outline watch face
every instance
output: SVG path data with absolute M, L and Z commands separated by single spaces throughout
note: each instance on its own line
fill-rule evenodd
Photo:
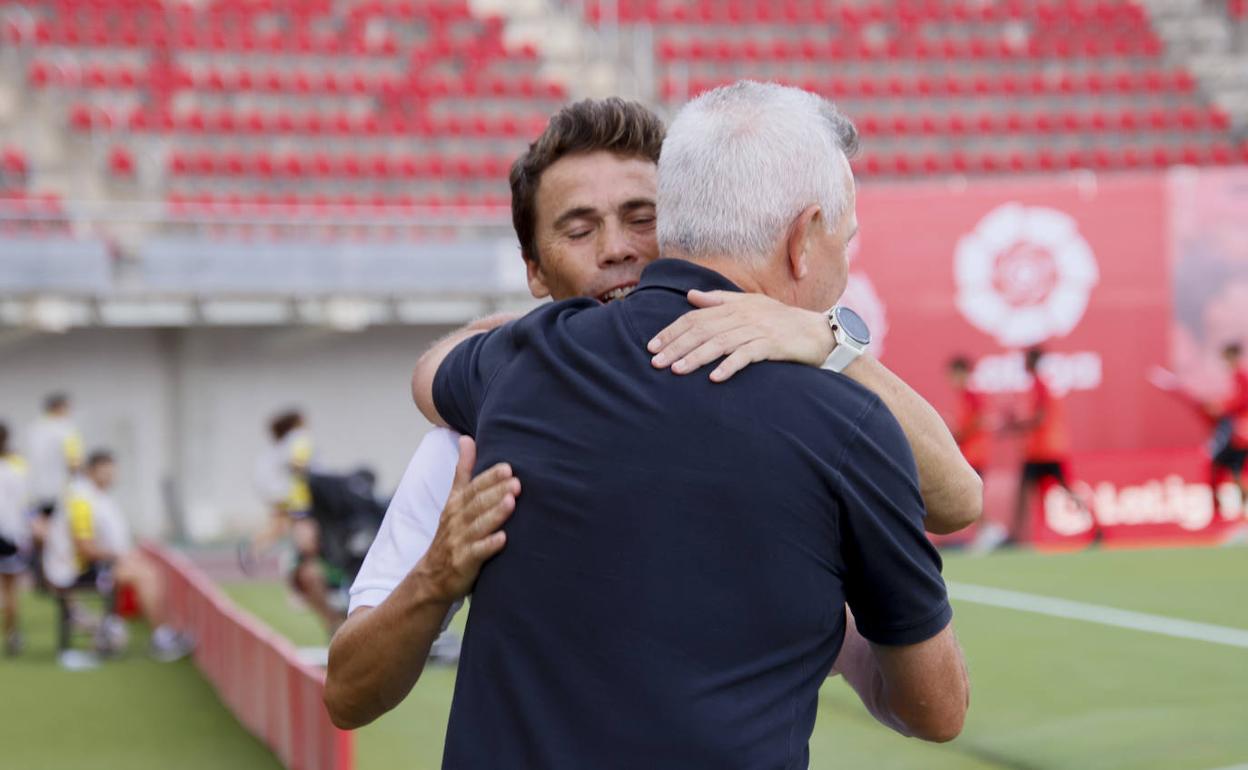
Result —
M 863 346 L 869 344 L 870 338 L 869 328 L 865 322 L 858 314 L 848 307 L 839 306 L 836 311 L 836 320 L 838 324 L 852 340 Z

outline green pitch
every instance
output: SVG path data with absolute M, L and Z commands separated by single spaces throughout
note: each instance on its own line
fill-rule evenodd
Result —
M 1214 770 L 1248 763 L 1248 650 L 994 607 L 955 601 L 955 623 L 971 668 L 973 691 L 970 717 L 964 735 L 949 745 L 935 746 L 901 738 L 875 725 L 840 679 L 830 680 L 821 693 L 819 722 L 811 744 L 813 768 L 921 768 L 925 770 L 1155 768 L 1159 770 Z M 13 735 L 0 755 L 4 768 L 229 768 L 236 770 L 277 767 L 275 762 L 221 708 L 188 664 L 157 665 L 137 655 L 94 672 L 71 674 L 53 667 L 50 606 L 35 602 L 27 620 L 31 651 L 17 661 L 0 659 L 0 732 Z M 1013 552 L 980 559 L 952 556 L 945 563 L 950 581 L 1014 590 L 1248 630 L 1248 549 L 1097 552 L 1049 556 Z M 453 683 L 452 671 L 431 668 L 401 707 L 356 734 L 359 770 L 437 768 Z M 226 586 L 230 595 L 300 645 L 324 644 L 322 633 L 309 614 L 293 605 L 280 583 L 251 583 Z
M 951 744 L 936 746 L 901 738 L 874 724 L 846 685 L 834 678 L 822 690 L 818 724 L 811 743 L 812 767 L 947 770 L 1070 768 L 1076 770 L 1120 768 L 1170 770 L 1211 770 L 1248 762 L 1248 650 L 955 601 L 955 625 L 967 656 L 973 681 L 972 706 L 965 733 Z M 947 557 L 945 572 L 949 580 L 1069 599 L 1248 630 L 1248 550 L 1194 550 L 1118 551 L 1054 555 L 1005 553 L 983 558 Z M 437 768 L 453 683 L 451 671 L 433 668 L 398 709 L 358 732 L 356 745 L 359 769 Z M 306 615 L 294 615 L 279 585 L 252 584 L 228 587 L 235 598 L 264 617 L 272 618 L 300 644 L 317 644 L 321 633 Z
M 147 637 L 143 628 L 131 629 L 130 654 L 89 671 L 69 672 L 56 667 L 54 609 L 51 600 L 28 594 L 24 597 L 22 623 L 28 645 L 24 654 L 14 659 L 0 657 L 0 768 L 16 770 L 280 770 L 280 765 L 268 750 L 239 726 L 189 660 L 161 664 L 145 656 Z M 86 649 L 90 641 L 82 638 L 76 646 Z

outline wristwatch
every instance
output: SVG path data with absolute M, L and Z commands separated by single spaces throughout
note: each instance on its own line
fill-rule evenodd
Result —
M 840 373 L 865 351 L 870 343 L 870 332 L 866 323 L 858 314 L 848 307 L 837 305 L 830 309 L 826 314 L 836 342 L 834 349 L 825 361 L 821 368 Z

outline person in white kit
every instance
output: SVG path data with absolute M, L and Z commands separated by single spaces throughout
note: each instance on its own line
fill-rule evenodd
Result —
M 26 443 L 26 456 L 30 465 L 30 492 L 37 516 L 32 523 L 32 561 L 37 587 L 45 588 L 41 554 L 48 521 L 74 475 L 80 470 L 83 459 L 84 445 L 82 436 L 72 419 L 70 398 L 65 393 L 51 393 L 45 398 L 42 415 L 29 427 Z
M 425 435 L 406 470 L 350 594 L 349 617 L 331 641 L 324 699 L 333 722 L 346 730 L 364 725 L 396 706 L 418 681 L 436 638 L 468 593 L 482 564 L 506 545 L 502 529 L 521 487 L 505 463 L 473 475 L 475 443 L 439 427 Z M 637 283 L 643 268 L 658 257 L 655 229 L 656 166 L 664 132 L 661 121 L 642 105 L 617 99 L 586 100 L 561 109 L 511 172 L 513 218 L 533 297 L 560 300 L 583 295 L 606 302 L 626 295 Z M 918 462 L 929 532 L 951 532 L 973 523 L 982 509 L 982 489 L 977 475 L 964 463 L 943 420 L 923 399 L 873 361 L 857 370 L 873 380 L 860 383 L 877 393 L 901 423 Z M 795 323 L 793 309 L 761 299 L 692 312 L 680 343 L 716 343 L 710 331 L 746 324 L 761 331 L 749 337 L 750 344 L 725 344 L 721 354 L 745 351 L 731 359 L 739 366 L 766 359 L 822 364 L 809 359 L 809 338 L 818 334 L 804 317 Z M 837 667 L 878 721 L 896 728 L 897 723 L 884 707 L 874 654 L 850 620 Z M 474 323 L 447 338 L 450 343 L 502 324 L 513 316 L 494 316 Z M 705 356 L 708 345 L 692 345 L 688 357 Z
M 6 424 L 0 422 L 0 607 L 3 611 L 4 654 L 13 657 L 21 652 L 23 645 L 19 624 L 19 579 L 26 570 L 30 537 L 28 466 L 24 459 L 9 449 L 9 432 Z
M 87 459 L 83 476 L 72 481 L 62 503 L 56 507 L 49 525 L 43 557 L 45 574 L 50 584 L 61 591 L 109 580 L 133 586 L 144 616 L 153 628 L 150 649 L 151 656 L 160 661 L 172 661 L 185 656 L 193 646 L 190 640 L 167 624 L 164 605 L 165 589 L 160 573 L 134 546 L 127 522 L 111 493 L 116 477 L 116 462 L 108 450 L 95 450 Z

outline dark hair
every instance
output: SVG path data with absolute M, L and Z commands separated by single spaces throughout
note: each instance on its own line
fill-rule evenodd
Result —
M 1025 365 L 1028 370 L 1034 369 L 1042 358 L 1046 355 L 1046 351 L 1040 347 L 1034 347 L 1029 349 L 1025 353 Z
M 1225 357 L 1230 357 L 1238 359 L 1242 355 L 1243 349 L 1242 345 L 1237 342 L 1232 342 L 1223 346 L 1222 351 L 1222 355 Z
M 271 420 L 269 427 L 272 436 L 275 441 L 279 441 L 292 431 L 299 427 L 303 424 L 303 419 L 301 413 L 296 410 L 288 410 L 279 414 Z
M 68 406 L 70 400 L 68 394 L 61 392 L 54 392 L 47 395 L 44 400 L 44 412 L 50 412 Z
M 950 371 L 963 372 L 969 372 L 972 368 L 972 363 L 969 357 L 962 355 L 957 355 L 950 359 L 947 366 Z
M 0 421 L 0 456 L 7 454 L 8 450 L 9 431 L 7 425 Z
M 88 456 L 86 462 L 86 467 L 90 470 L 102 464 L 115 462 L 115 458 L 111 450 L 100 448 L 92 451 Z
M 661 120 L 647 107 L 637 102 L 612 97 L 604 99 L 587 99 L 566 106 L 553 116 L 544 131 L 512 165 L 509 177 L 513 224 L 524 260 L 540 262 L 536 241 L 536 200 L 541 177 L 545 170 L 562 158 L 571 155 L 601 151 L 607 151 L 623 158 L 637 158 L 657 163 L 666 130 Z

